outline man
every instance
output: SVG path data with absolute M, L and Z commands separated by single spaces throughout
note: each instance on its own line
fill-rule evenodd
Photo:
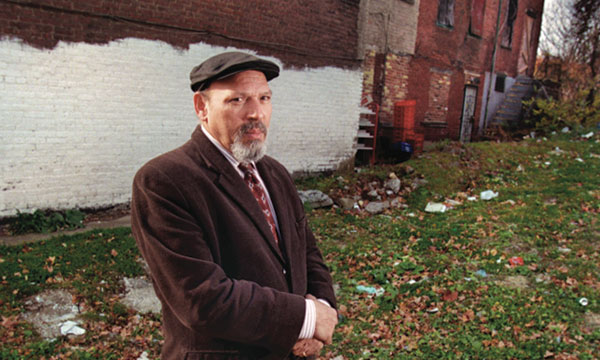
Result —
M 332 280 L 311 232 L 291 177 L 282 165 L 265 154 L 265 143 L 271 115 L 271 91 L 267 82 L 279 75 L 279 67 L 273 63 L 245 53 L 228 52 L 210 58 L 192 70 L 190 75 L 194 104 L 200 123 L 186 144 L 150 161 L 139 170 L 134 179 L 132 203 L 132 230 L 141 253 L 149 265 L 155 290 L 162 304 L 164 343 L 161 359 L 282 359 L 317 355 L 323 344 L 330 344 L 337 320 Z

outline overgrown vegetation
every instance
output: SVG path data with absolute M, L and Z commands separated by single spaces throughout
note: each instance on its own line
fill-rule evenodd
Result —
M 83 227 L 83 221 L 85 217 L 84 213 L 76 209 L 71 209 L 63 211 L 50 211 L 36 210 L 32 213 L 23 213 L 18 211 L 16 216 L 9 223 L 9 228 L 12 233 L 18 235 L 28 233 L 46 233 Z
M 592 104 L 588 104 L 590 90 L 580 91 L 580 92 L 575 98 L 568 100 L 558 100 L 551 98 L 546 99 L 542 98 L 535 98 L 524 102 L 525 107 L 531 109 L 530 113 L 524 120 L 524 125 L 532 128 L 539 132 L 546 133 L 559 130 L 566 126 L 575 129 L 579 129 L 596 127 L 600 122 L 600 94 L 597 94 Z
M 405 198 L 406 208 L 387 209 L 384 214 L 372 216 L 362 212 L 333 209 L 310 210 L 308 215 L 336 284 L 341 318 L 332 345 L 325 348 L 321 358 L 330 359 L 340 355 L 347 359 L 462 359 L 467 358 L 594 359 L 600 351 L 600 176 L 600 136 L 581 137 L 590 130 L 508 143 L 445 144 L 401 165 L 375 167 L 364 171 L 303 180 L 299 185 L 334 192 L 369 179 L 386 178 L 390 172 L 422 177 L 428 181 Z M 120 277 L 142 275 L 136 247 L 128 229 L 115 229 L 57 238 L 34 244 L 0 248 L 0 312 L 3 317 L 1 359 L 73 358 L 78 359 L 136 359 L 145 350 L 151 358 L 158 358 L 160 346 L 160 317 L 138 314 L 119 305 Z M 61 339 L 44 341 L 23 318 L 26 298 L 47 288 L 68 288 L 85 315 L 86 335 Z M 424 213 L 427 201 L 448 202 L 449 198 L 460 203 L 445 213 Z M 467 199 L 489 189 L 500 195 L 489 201 Z M 373 289 L 381 295 L 369 294 L 363 289 Z

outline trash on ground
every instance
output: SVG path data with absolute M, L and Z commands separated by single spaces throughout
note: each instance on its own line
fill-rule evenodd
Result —
M 382 288 L 376 288 L 372 286 L 370 286 L 358 285 L 357 287 L 356 285 L 356 290 L 360 292 L 364 292 L 373 295 L 380 296 L 384 294 L 385 292 L 386 291 Z
M 498 195 L 498 193 L 491 190 L 487 190 L 480 193 L 480 196 L 482 200 L 490 200 L 497 197 Z
M 579 157 L 575 159 L 577 161 L 581 163 L 582 163 L 585 161 L 581 158 Z
M 471 196 L 467 197 L 467 200 L 470 201 L 476 201 L 477 199 L 477 197 L 475 196 Z
M 479 270 L 478 270 L 474 273 L 477 275 L 484 278 L 488 276 L 487 272 L 485 270 L 481 269 Z
M 138 360 L 150 360 L 148 356 L 148 355 L 147 351 L 143 351 L 145 352 L 141 352 L 143 353 L 141 354 L 140 355 L 137 359 Z
M 524 265 L 524 262 L 522 258 L 520 257 L 514 256 L 516 257 L 512 257 L 509 259 L 509 263 L 512 265 L 510 266 L 520 266 Z
M 435 308 L 428 309 L 427 312 L 430 313 L 436 313 L 440 310 L 439 309 L 438 307 L 433 307 Z
M 82 335 L 85 333 L 85 329 L 79 327 L 77 323 L 69 320 L 65 322 L 60 325 L 60 331 L 63 336 L 72 335 Z
M 446 199 L 445 203 L 453 207 L 455 206 L 459 206 L 462 205 L 462 202 L 451 199 Z
M 442 203 L 436 203 L 430 202 L 426 205 L 425 210 L 425 212 L 434 213 L 444 213 L 447 209 L 446 205 Z
M 582 135 L 582 137 L 588 139 L 592 137 L 593 137 L 594 133 L 595 132 L 589 132 L 589 133 Z
M 558 252 L 563 253 L 567 253 L 571 252 L 571 249 L 570 248 L 562 247 L 558 247 Z
M 569 127 L 565 127 L 560 131 L 563 133 L 568 133 L 570 132 L 570 128 Z
M 589 303 L 587 298 L 585 297 L 583 297 L 579 299 L 579 301 L 580 305 L 585 306 L 589 305 L 587 304 Z
M 553 150 L 549 151 L 549 154 L 556 155 L 560 155 L 564 153 L 563 149 L 562 151 L 558 146 Z

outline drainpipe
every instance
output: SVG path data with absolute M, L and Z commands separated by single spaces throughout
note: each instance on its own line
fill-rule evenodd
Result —
M 492 57 L 492 60 L 490 74 L 490 79 L 488 85 L 488 89 L 486 99 L 486 104 L 484 114 L 484 123 L 483 129 L 479 129 L 480 135 L 486 127 L 487 128 L 488 123 L 487 118 L 491 88 L 493 77 L 495 70 L 495 66 L 497 46 L 497 41 L 499 33 L 502 3 L 502 0 L 499 0 L 497 20 Z

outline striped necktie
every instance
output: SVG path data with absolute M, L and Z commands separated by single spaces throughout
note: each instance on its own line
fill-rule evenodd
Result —
M 254 172 L 255 170 L 253 164 L 244 164 L 240 163 L 239 166 L 240 170 L 244 173 L 244 180 L 254 196 L 262 210 L 265 217 L 276 242 L 277 244 L 279 240 L 278 237 L 277 228 L 275 224 L 274 218 L 269 206 L 265 191 L 265 190 L 256 176 Z

